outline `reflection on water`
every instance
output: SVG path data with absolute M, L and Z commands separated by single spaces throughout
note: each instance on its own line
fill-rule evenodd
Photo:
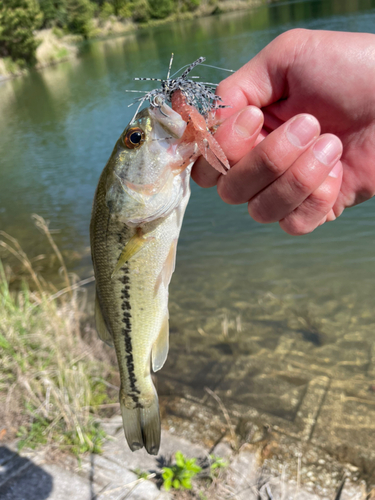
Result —
M 203 386 L 215 389 L 227 407 L 251 418 L 260 415 L 285 433 L 335 450 L 349 439 L 352 450 L 366 450 L 367 460 L 374 452 L 375 393 L 371 390 L 375 379 L 374 315 L 375 243 L 374 201 L 370 201 L 347 212 L 333 223 L 327 224 L 308 236 L 297 238 L 286 235 L 275 225 L 262 226 L 249 219 L 245 207 L 226 206 L 219 199 L 214 189 L 203 190 L 194 185 L 179 244 L 177 268 L 171 286 L 171 355 L 159 378 L 160 392 L 166 396 L 178 394 L 206 401 Z M 61 64 L 0 85 L 0 220 L 1 228 L 19 238 L 26 250 L 35 255 L 45 249 L 31 223 L 30 214 L 37 213 L 50 220 L 52 228 L 61 230 L 55 237 L 64 250 L 78 251 L 83 257 L 77 267 L 82 274 L 91 274 L 91 265 L 87 251 L 89 220 L 93 195 L 99 175 L 119 135 L 132 116 L 134 108 L 127 108 L 133 97 L 124 90 L 146 88 L 148 83 L 132 82 L 134 76 L 164 77 L 172 50 L 175 54 L 175 69 L 204 55 L 210 64 L 236 70 L 278 34 L 293 27 L 375 32 L 375 0 L 284 1 L 254 10 L 201 19 L 143 31 L 120 38 L 87 44 L 80 59 Z M 206 81 L 219 81 L 226 74 L 207 68 L 199 68 L 199 75 Z

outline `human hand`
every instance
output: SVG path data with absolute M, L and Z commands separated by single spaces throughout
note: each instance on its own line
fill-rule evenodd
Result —
M 214 136 L 221 145 L 232 166 L 226 176 L 219 175 L 201 157 L 195 164 L 192 174 L 194 180 L 204 188 L 217 184 L 218 193 L 224 201 L 231 204 L 248 203 L 249 214 L 260 223 L 279 222 L 283 230 L 290 234 L 306 234 L 324 222 L 334 220 L 347 207 L 363 202 L 375 194 L 375 35 L 303 30 L 298 29 L 284 33 L 275 39 L 247 64 L 220 84 L 217 91 L 225 103 L 233 106 L 220 111 L 220 118 L 225 119 Z

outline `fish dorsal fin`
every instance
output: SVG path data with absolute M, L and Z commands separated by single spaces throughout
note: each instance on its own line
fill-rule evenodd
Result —
M 154 344 L 152 348 L 152 368 L 154 372 L 160 370 L 163 366 L 167 358 L 169 347 L 169 319 L 168 310 L 166 310 L 162 323 L 161 329 L 157 339 Z
M 108 345 L 112 346 L 113 348 L 113 340 L 111 335 L 109 331 L 108 330 L 103 317 L 100 305 L 98 298 L 97 292 L 96 291 L 95 304 L 95 318 L 96 328 L 100 339 Z
M 115 277 L 118 272 L 125 263 L 129 260 L 142 249 L 147 240 L 140 232 L 137 232 L 127 243 L 121 253 L 117 263 L 113 272 L 111 278 Z

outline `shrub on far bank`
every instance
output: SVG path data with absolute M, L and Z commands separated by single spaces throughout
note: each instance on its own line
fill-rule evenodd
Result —
M 201 0 L 183 0 L 182 2 L 181 9 L 180 7 L 181 12 L 192 12 L 196 10 L 200 5 L 201 4 Z
M 43 16 L 36 0 L 0 0 L 0 57 L 9 57 L 20 64 L 25 63 L 30 65 L 35 63 L 35 55 L 36 49 L 39 43 L 34 37 L 33 32 L 41 26 Z
M 131 6 L 128 2 L 122 6 L 119 10 L 118 13 L 118 17 L 122 20 L 128 19 L 131 18 L 132 14 L 132 8 Z
M 113 6 L 114 14 L 117 16 L 119 16 L 121 11 L 128 12 L 128 16 L 126 17 L 130 17 L 131 12 L 130 9 L 130 2 L 127 0 L 112 0 L 111 2 Z
M 165 18 L 172 13 L 174 7 L 174 3 L 173 0 L 148 0 L 148 2 L 150 10 L 151 17 L 157 19 L 161 19 Z
M 43 28 L 57 27 L 61 28 L 65 26 L 67 18 L 66 0 L 38 0 L 40 8 L 43 14 Z
M 133 21 L 141 23 L 147 22 L 150 18 L 150 12 L 149 5 L 147 1 L 148 0 L 135 0 L 133 4 L 132 5 L 132 17 Z
M 103 3 L 101 7 L 99 17 L 103 20 L 107 20 L 110 16 L 114 15 L 114 9 L 112 3 L 111 3 L 107 1 Z
M 66 4 L 67 12 L 67 27 L 68 31 L 74 34 L 82 35 L 85 39 L 89 38 L 93 28 L 92 25 L 92 19 L 95 8 L 94 4 L 87 0 L 67 0 Z

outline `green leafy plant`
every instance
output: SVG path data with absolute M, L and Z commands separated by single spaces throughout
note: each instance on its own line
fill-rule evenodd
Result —
M 148 472 L 144 471 L 143 471 L 139 468 L 137 468 L 131 471 L 136 474 L 138 478 L 139 479 L 143 479 L 147 480 L 148 479 L 150 474 Z
M 201 467 L 196 464 L 196 458 L 187 459 L 180 451 L 176 451 L 175 458 L 176 464 L 170 467 L 164 467 L 162 474 L 164 488 L 168 491 L 172 488 L 177 489 L 191 489 L 192 487 L 191 480 L 201 471 Z
M 211 471 L 217 470 L 221 468 L 226 468 L 229 464 L 229 462 L 220 457 L 218 457 L 214 455 L 210 455 L 211 464 L 210 467 Z

